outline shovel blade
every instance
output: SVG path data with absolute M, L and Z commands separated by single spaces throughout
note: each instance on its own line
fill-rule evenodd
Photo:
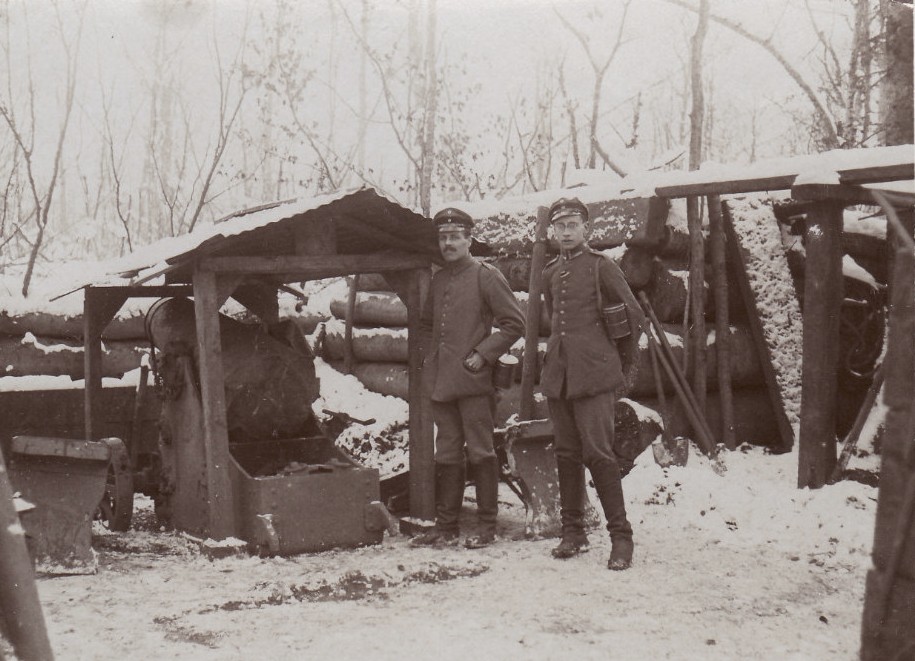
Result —
M 663 468 L 671 466 L 686 466 L 689 454 L 689 441 L 684 437 L 675 437 L 677 438 L 662 440 L 657 438 L 652 444 L 652 450 L 654 459 L 657 464 Z
M 526 537 L 554 537 L 561 534 L 560 504 L 558 476 L 553 445 L 552 427 L 548 420 L 533 420 L 519 423 L 510 427 L 506 433 L 505 449 L 510 475 L 520 491 L 520 496 L 526 509 L 525 532 Z M 584 509 L 584 523 L 586 527 L 594 527 L 601 522 L 585 491 L 583 495 Z
M 92 523 L 95 513 L 104 494 L 108 469 L 108 449 L 105 443 L 36 437 L 14 437 L 9 465 L 10 480 L 23 498 L 36 506 L 32 510 L 22 514 L 22 522 L 29 548 L 38 572 L 58 574 L 75 574 L 94 573 L 98 567 L 95 554 L 91 547 Z

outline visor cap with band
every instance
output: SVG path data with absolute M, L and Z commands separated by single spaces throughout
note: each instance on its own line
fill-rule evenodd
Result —
M 580 216 L 584 223 L 589 223 L 589 213 L 587 207 L 576 197 L 571 198 L 561 198 L 553 203 L 549 211 L 550 224 L 566 217 L 576 215 Z
M 474 224 L 472 217 L 462 210 L 452 207 L 448 207 L 439 211 L 434 215 L 433 220 L 439 232 L 446 231 L 471 230 Z

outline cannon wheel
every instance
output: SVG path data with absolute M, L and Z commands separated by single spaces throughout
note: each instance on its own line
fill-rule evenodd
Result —
M 96 514 L 96 519 L 102 522 L 109 530 L 123 532 L 128 530 L 132 519 L 133 507 L 133 478 L 129 455 L 123 440 L 116 438 L 107 438 L 103 441 L 109 446 L 110 454 L 105 491 Z

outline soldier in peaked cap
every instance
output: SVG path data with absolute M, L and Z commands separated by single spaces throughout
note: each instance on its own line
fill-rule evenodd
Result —
M 486 546 L 495 540 L 499 470 L 493 444 L 494 388 L 492 382 L 492 367 L 524 332 L 524 317 L 507 281 L 496 268 L 478 261 L 470 256 L 472 217 L 457 208 L 445 208 L 434 216 L 444 267 L 434 275 L 421 320 L 424 351 L 423 385 L 432 402 L 432 412 L 437 431 L 435 442 L 436 522 L 432 530 L 413 539 L 413 545 L 437 545 L 457 542 L 459 534 L 459 518 L 465 483 L 465 449 L 476 486 L 480 534 L 465 539 L 465 545 L 471 548 Z
M 586 550 L 588 542 L 583 526 L 584 468 L 588 467 L 604 513 L 612 542 L 608 569 L 619 570 L 630 567 L 633 550 L 632 529 L 627 519 L 619 465 L 614 452 L 614 411 L 617 394 L 634 380 L 635 359 L 643 314 L 619 267 L 607 257 L 589 248 L 586 240 L 590 230 L 588 209 L 578 198 L 561 198 L 550 207 L 551 230 L 560 247 L 560 255 L 544 267 L 542 288 L 546 310 L 551 319 L 551 332 L 540 380 L 543 393 L 547 398 L 555 435 L 554 442 L 560 490 L 561 543 L 551 552 L 555 558 L 568 558 Z M 617 341 L 610 337 L 601 317 L 602 306 L 623 302 L 628 316 L 629 336 Z

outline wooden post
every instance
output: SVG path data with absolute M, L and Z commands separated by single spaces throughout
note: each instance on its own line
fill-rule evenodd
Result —
M 17 658 L 27 661 L 41 661 L 54 659 L 48 636 L 24 532 L 15 509 L 12 488 L 2 455 L 0 453 L 0 622 L 14 649 Z
M 728 284 L 725 239 L 720 197 L 716 195 L 709 195 L 707 199 L 710 229 L 710 247 L 713 275 L 716 329 L 715 334 L 715 344 L 719 397 L 721 412 L 721 440 L 730 451 L 736 448 L 734 421 L 733 398 L 731 383 L 730 331 L 728 309 Z
M 888 408 L 883 444 L 873 551 L 873 568 L 867 573 L 860 656 L 863 661 L 879 661 L 890 658 L 910 658 L 901 651 L 915 648 L 915 634 L 911 625 L 915 614 L 915 531 L 912 512 L 915 507 L 915 470 L 912 460 L 915 437 L 915 405 L 912 394 L 915 383 L 915 262 L 910 247 L 903 245 L 898 248 L 892 277 L 893 283 L 886 357 L 884 401 Z M 910 208 L 900 219 L 911 237 L 912 212 Z M 893 230 L 888 226 L 888 239 Z
M 195 314 L 197 338 L 198 363 L 203 414 L 204 448 L 206 467 L 207 502 L 209 523 L 208 534 L 213 539 L 223 539 L 235 535 L 234 504 L 229 469 L 230 460 L 227 428 L 224 373 L 218 313 L 221 302 L 217 293 L 216 275 L 212 272 L 203 270 L 197 267 L 193 276 Z
M 546 254 L 547 229 L 549 225 L 549 211 L 547 207 L 538 207 L 534 241 L 532 252 L 528 300 L 525 323 L 526 327 L 525 342 L 523 358 L 519 412 L 519 420 L 530 420 L 533 415 L 533 391 L 538 369 L 538 350 L 540 319 L 542 280 L 542 275 Z
M 424 519 L 433 519 L 435 514 L 435 496 L 434 445 L 431 400 L 424 395 L 422 384 L 422 365 L 420 320 L 423 307 L 423 294 L 428 291 L 428 281 L 431 275 L 427 269 L 412 270 L 408 281 L 405 302 L 408 313 L 409 393 L 409 482 L 411 516 Z
M 803 318 L 803 345 L 802 388 L 798 466 L 798 487 L 819 488 L 826 484 L 836 463 L 836 405 L 840 307 L 843 294 L 841 234 L 842 230 L 843 204 L 823 201 L 812 208 L 807 219 L 805 248 L 807 253 Z
M 355 273 L 351 278 L 348 294 L 346 309 L 343 350 L 344 370 L 345 374 L 352 374 L 354 367 L 353 328 L 360 275 Z
M 699 198 L 691 195 L 687 200 L 687 218 L 690 240 L 689 281 L 690 297 L 689 301 L 691 321 L 689 343 L 691 349 L 693 369 L 693 389 L 700 412 L 705 413 L 707 384 L 706 365 L 707 337 L 705 322 L 705 298 L 704 293 L 705 271 L 705 253 L 701 214 L 699 207 Z
M 102 332 L 126 300 L 126 294 L 104 288 L 85 287 L 84 292 L 83 331 L 84 335 L 84 378 L 85 434 L 86 440 L 93 440 L 98 438 L 97 430 L 99 426 L 99 409 L 101 401 L 102 377 L 102 357 L 101 340 Z

